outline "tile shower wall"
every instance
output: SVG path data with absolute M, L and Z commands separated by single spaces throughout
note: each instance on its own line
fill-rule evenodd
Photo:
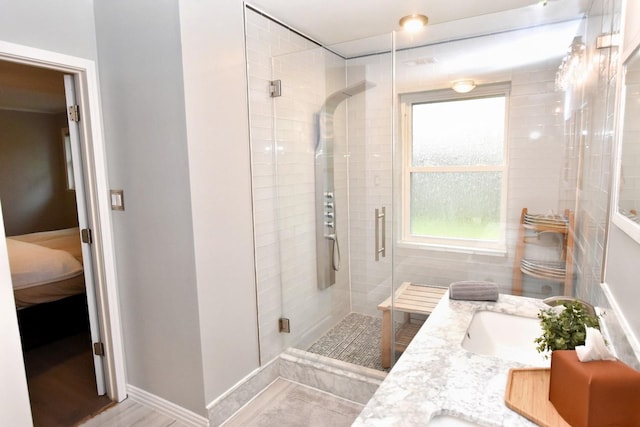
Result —
M 344 60 L 255 12 L 247 10 L 246 26 L 255 228 L 259 323 L 261 354 L 263 362 L 273 359 L 289 346 L 305 347 L 350 312 L 347 223 L 347 183 L 345 106 L 341 105 L 335 112 L 335 173 L 337 230 L 341 245 L 342 267 L 336 276 L 336 285 L 324 290 L 318 290 L 316 284 L 315 238 L 314 146 L 317 135 L 314 116 L 320 109 L 328 94 L 345 87 L 345 67 Z M 269 80 L 281 79 L 283 96 L 274 99 L 269 96 Z M 290 318 L 291 334 L 279 333 L 277 320 L 281 317 Z
M 390 295 L 393 265 L 396 285 L 406 280 L 445 286 L 454 280 L 481 279 L 497 281 L 503 292 L 510 292 L 515 242 L 521 209 L 526 206 L 532 212 L 543 213 L 577 209 L 576 256 L 577 294 L 593 301 L 597 295 L 602 256 L 611 141 L 613 93 L 609 85 L 614 84 L 604 64 L 612 59 L 612 53 L 598 52 L 600 76 L 588 85 L 585 108 L 566 111 L 565 95 L 555 90 L 555 75 L 561 59 L 574 35 L 585 32 L 580 21 L 531 30 L 526 37 L 540 36 L 534 32 L 559 31 L 547 56 L 535 58 L 543 43 L 537 44 L 535 51 L 515 44 L 518 32 L 483 37 L 397 52 L 396 87 L 397 94 L 447 88 L 454 79 L 471 77 L 479 84 L 509 82 L 511 86 L 508 135 L 509 155 L 506 256 L 436 251 L 396 244 L 393 253 L 375 263 L 374 208 L 387 206 L 387 249 L 399 238 L 390 214 L 393 205 L 399 206 L 399 166 L 394 177 L 392 163 L 401 157 L 392 151 L 392 54 L 382 54 L 347 60 L 345 81 L 345 61 L 250 10 L 247 15 L 247 46 L 248 52 L 260 334 L 263 361 L 270 360 L 291 344 L 303 347 L 315 337 L 314 325 L 321 332 L 351 311 L 374 315 L 379 314 L 375 306 Z M 338 89 L 366 79 L 377 86 L 343 103 L 337 111 L 336 177 L 338 225 L 343 265 L 337 285 L 324 292 L 315 288 L 315 238 L 313 180 L 313 114 L 319 110 L 327 95 Z M 525 295 L 541 297 L 563 293 L 560 284 L 524 277 Z M 598 18 L 589 18 L 589 39 L 616 23 L 613 14 L 601 13 Z M 282 79 L 283 97 L 274 99 L 268 96 L 268 80 Z M 278 333 L 276 320 L 284 315 L 292 320 L 292 335 Z M 613 10 L 619 1 L 593 2 L 604 10 Z M 505 46 L 515 46 L 513 54 L 505 51 Z M 580 199 L 576 200 L 576 186 L 580 187 Z M 392 216 L 399 218 L 399 209 Z
M 575 132 L 573 144 L 580 149 L 576 151 L 582 165 L 577 185 L 579 195 L 576 206 L 576 229 L 575 262 L 577 278 L 576 296 L 601 306 L 608 307 L 600 286 L 602 279 L 602 272 L 607 224 L 609 220 L 609 204 L 615 124 L 614 120 L 616 89 L 616 70 L 619 53 L 617 47 L 600 49 L 596 49 L 596 39 L 600 34 L 620 33 L 620 0 L 599 0 L 594 2 L 588 16 L 585 41 L 587 48 L 586 62 L 590 71 L 581 96 L 577 100 L 576 112 L 572 120 L 579 132 Z
M 622 0 L 595 0 L 588 14 L 586 31 L 587 61 L 589 73 L 576 109 L 580 113 L 575 117 L 577 133 L 574 143 L 579 149 L 581 168 L 578 175 L 576 212 L 577 216 L 575 257 L 576 261 L 576 296 L 602 308 L 602 319 L 610 343 L 615 349 L 617 357 L 634 368 L 639 370 L 638 348 L 634 349 L 618 316 L 626 314 L 614 310 L 600 285 L 603 280 L 602 271 L 608 232 L 612 234 L 610 241 L 621 242 L 620 231 L 614 226 L 608 231 L 613 164 L 612 157 L 615 153 L 615 104 L 617 88 L 616 74 L 620 53 L 617 47 L 596 49 L 596 38 L 603 34 L 620 34 Z M 609 250 L 611 259 L 633 258 L 633 251 L 613 244 Z M 630 267 L 623 263 L 613 263 L 607 276 L 613 276 Z M 620 282 L 608 277 L 615 285 L 621 286 Z M 626 285 L 636 286 L 635 280 Z
M 579 23 L 568 23 L 563 25 L 537 29 L 535 35 L 552 30 L 565 35 L 550 51 L 549 56 L 535 60 L 527 49 L 516 45 L 520 35 L 531 37 L 532 33 L 511 33 L 400 51 L 396 59 L 396 89 L 398 94 L 446 88 L 457 78 L 472 78 L 479 84 L 510 82 L 511 90 L 508 124 L 509 176 L 507 211 L 507 256 L 501 256 L 435 251 L 401 244 L 394 247 L 394 285 L 407 281 L 445 286 L 453 281 L 474 279 L 495 281 L 500 284 L 502 292 L 510 292 L 513 268 L 513 258 L 517 229 L 522 208 L 527 206 L 532 213 L 562 212 L 567 208 L 573 209 L 575 190 L 567 189 L 566 168 L 563 108 L 563 95 L 555 90 L 555 75 L 562 56 L 571 42 Z M 400 168 L 398 162 L 392 186 L 392 160 L 391 133 L 388 109 L 369 108 L 366 121 L 361 117 L 362 107 L 349 111 L 350 177 L 350 199 L 362 207 L 362 211 L 351 208 L 352 286 L 353 311 L 375 315 L 377 306 L 389 293 L 390 269 L 373 260 L 373 209 L 379 205 L 400 206 Z M 377 83 L 391 65 L 391 57 L 389 53 L 348 60 L 348 81 L 365 78 Z M 525 295 L 540 297 L 562 293 L 561 284 L 524 277 Z M 367 105 L 387 105 L 392 102 L 390 82 L 368 93 Z M 527 52 L 527 57 L 507 53 L 504 46 L 511 46 L 515 52 Z M 394 227 L 394 239 L 388 236 L 387 247 L 399 236 Z M 397 225 L 400 210 L 394 212 Z M 391 230 L 392 224 L 388 218 L 387 229 Z M 395 160 L 402 158 L 397 150 Z M 487 46 L 496 48 L 493 52 Z

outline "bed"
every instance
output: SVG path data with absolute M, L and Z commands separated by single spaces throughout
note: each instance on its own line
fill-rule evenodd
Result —
M 79 228 L 66 229 L 11 236 L 6 238 L 16 306 L 19 309 L 63 299 L 72 296 L 85 293 L 85 289 Z

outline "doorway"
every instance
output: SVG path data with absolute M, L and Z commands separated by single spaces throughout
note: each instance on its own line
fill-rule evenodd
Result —
M 26 72 L 56 75 L 61 81 L 66 73 L 78 89 L 78 111 L 83 120 L 77 128 L 78 145 L 75 156 L 84 163 L 85 171 L 78 174 L 78 168 L 73 166 L 77 176 L 76 183 L 88 182 L 86 191 L 80 192 L 76 184 L 76 192 L 86 198 L 87 205 L 85 226 L 78 221 L 78 206 L 74 202 L 75 224 L 70 224 L 69 215 L 62 215 L 54 221 L 46 222 L 57 215 L 61 209 L 54 210 L 56 214 L 40 215 L 46 220 L 37 226 L 38 230 L 21 230 L 42 232 L 77 225 L 91 230 L 93 244 L 81 249 L 85 274 L 95 278 L 95 286 L 91 286 L 93 299 L 83 295 L 61 299 L 63 305 L 69 305 L 63 312 L 74 313 L 70 333 L 63 333 L 66 343 L 62 344 L 56 337 L 45 337 L 45 343 L 35 342 L 35 348 L 49 345 L 58 346 L 46 352 L 60 360 L 72 358 L 72 348 L 85 346 L 84 362 L 72 362 L 75 371 L 83 363 L 93 370 L 92 353 L 103 353 L 98 359 L 104 366 L 104 373 L 100 372 L 98 383 L 93 379 L 93 393 L 96 397 L 100 394 L 104 395 L 103 401 L 122 401 L 126 396 L 126 383 L 124 379 L 124 367 L 117 300 L 113 249 L 110 216 L 106 203 L 101 203 L 96 195 L 106 193 L 106 170 L 101 132 L 101 123 L 97 101 L 97 82 L 94 63 L 90 61 L 17 45 L 0 43 L 0 62 Z M 41 94 L 29 100 L 35 105 L 36 101 L 52 108 L 62 98 L 62 115 L 66 115 L 64 84 L 60 85 L 62 92 L 56 90 L 47 92 L 46 84 L 41 80 L 33 80 L 25 85 L 41 85 Z M 20 90 L 4 91 L 3 101 L 17 102 Z M 88 319 L 92 310 L 94 315 L 94 327 L 98 339 L 88 339 L 90 332 Z M 58 128 L 59 139 L 54 145 L 64 154 L 63 137 Z M 31 107 L 23 105 L 17 108 L 22 113 L 35 113 Z M 48 202 L 56 202 L 70 197 L 49 195 Z M 27 354 L 31 348 L 24 353 L 28 372 L 30 359 L 40 359 Z M 42 370 L 44 365 L 41 359 L 34 371 Z M 20 76 L 10 73 L 2 76 L 12 76 L 18 80 Z M 31 400 L 34 405 L 39 403 L 32 395 Z M 14 230 L 6 234 L 20 234 Z M 65 176 L 64 184 L 70 182 Z M 35 305 L 45 307 L 44 303 Z M 21 328 L 26 322 L 21 321 Z M 29 346 L 34 346 L 31 340 Z M 22 97 L 23 102 L 28 100 Z

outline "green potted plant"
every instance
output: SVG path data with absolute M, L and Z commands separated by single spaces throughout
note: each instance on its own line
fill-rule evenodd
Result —
M 578 301 L 563 302 L 564 310 L 560 311 L 554 308 L 545 309 L 540 311 L 538 317 L 541 321 L 543 332 L 542 336 L 535 339 L 536 346 L 537 351 L 541 353 L 557 350 L 574 350 L 576 346 L 580 346 L 585 344 L 586 334 L 586 327 L 591 327 L 599 330 L 600 326 L 598 317 L 589 313 L 585 305 Z

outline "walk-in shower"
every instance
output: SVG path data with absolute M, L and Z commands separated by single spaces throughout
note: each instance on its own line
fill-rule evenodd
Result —
M 258 309 L 261 358 L 268 362 L 290 346 L 345 361 L 360 360 L 377 367 L 382 355 L 381 305 L 406 283 L 444 287 L 459 280 L 490 280 L 508 292 L 513 274 L 517 227 L 513 226 L 524 206 L 543 212 L 576 205 L 577 165 L 585 165 L 580 148 L 583 123 L 580 108 L 564 111 L 566 98 L 553 84 L 562 58 L 576 34 L 582 35 L 583 19 L 396 50 L 393 46 L 410 46 L 399 32 L 356 42 L 354 47 L 379 41 L 386 45 L 372 54 L 338 54 L 344 46 L 324 48 L 256 11 L 248 10 L 246 27 Z M 457 233 L 484 229 L 473 203 L 479 197 L 490 197 L 500 190 L 504 195 L 504 246 L 485 248 L 473 237 L 462 242 Z M 480 114 L 462 108 L 484 98 L 501 83 L 509 83 L 507 108 L 496 125 L 497 131 L 482 139 L 475 127 L 483 123 Z M 528 296 L 541 297 L 560 293 L 560 283 L 529 279 L 524 286 Z M 463 221 L 453 224 L 425 214 L 449 205 L 450 200 L 465 208 Z M 477 174 L 495 175 L 501 169 L 505 179 L 499 184 L 472 192 L 467 182 L 478 183 Z M 452 91 L 451 82 L 471 78 L 479 86 L 464 96 Z M 601 181 L 598 174 L 588 192 L 598 201 L 605 192 L 595 189 Z M 485 141 L 505 136 L 501 148 L 488 149 Z M 273 96 L 269 89 L 273 80 L 281 80 L 281 96 Z M 534 56 L 520 54 L 529 51 L 533 40 L 539 48 Z M 376 243 L 376 231 L 386 229 L 384 241 Z M 411 315 L 408 320 L 416 325 L 424 318 Z M 444 120 L 433 111 L 449 111 Z M 406 321 L 396 309 L 394 321 Z M 377 325 L 377 332 L 367 333 L 370 325 Z M 383 246 L 387 256 L 375 257 Z M 366 337 L 366 347 L 354 338 Z M 375 215 L 385 207 L 385 216 Z M 506 162 L 492 161 L 495 155 Z
M 317 139 L 315 145 L 315 189 L 316 211 L 316 250 L 317 272 L 317 285 L 319 289 L 325 289 L 335 283 L 335 272 L 340 269 L 341 260 L 336 218 L 337 212 L 335 195 L 334 174 L 334 113 L 339 104 L 345 100 L 368 89 L 375 87 L 374 83 L 367 81 L 362 81 L 343 89 L 335 92 L 327 98 L 317 116 Z

